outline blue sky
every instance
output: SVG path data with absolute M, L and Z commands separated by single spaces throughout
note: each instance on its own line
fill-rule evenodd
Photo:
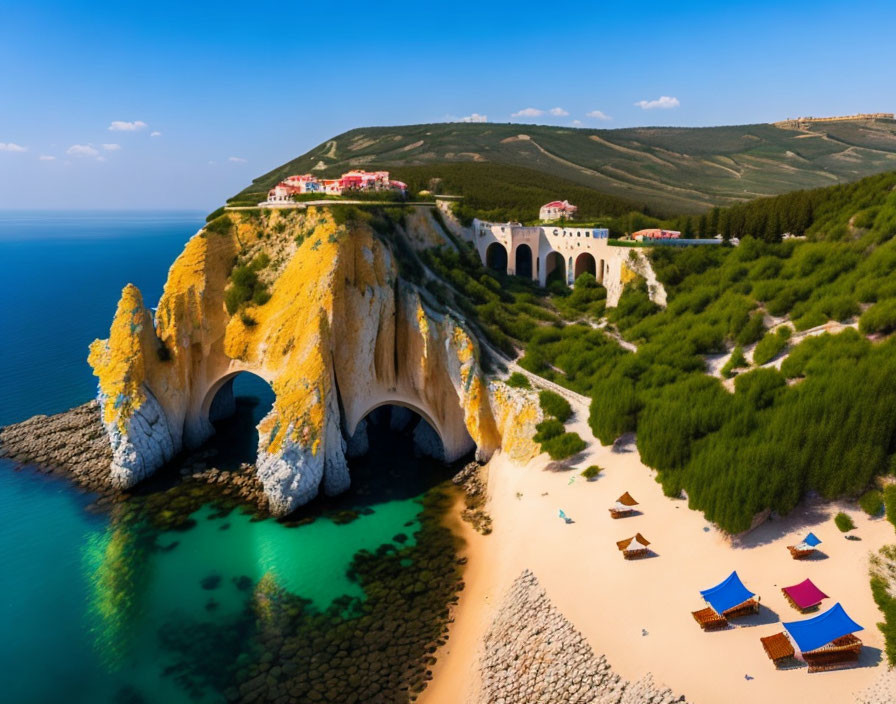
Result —
M 418 3 L 362 2 L 206 3 L 6 2 L 0 3 L 0 194 L 0 208 L 213 208 L 256 176 L 341 132 L 359 126 L 436 122 L 479 115 L 493 122 L 529 122 L 609 128 L 642 125 L 713 125 L 772 121 L 795 116 L 896 110 L 896 56 L 893 52 L 896 2 L 595 2 L 581 3 L 485 2 Z

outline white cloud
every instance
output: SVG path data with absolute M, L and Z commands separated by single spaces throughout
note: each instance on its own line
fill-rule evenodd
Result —
M 15 143 L 8 143 L 0 142 L 0 151 L 15 152 L 23 152 L 27 151 L 27 147 L 22 146 Z
M 104 150 L 109 151 L 117 151 L 121 149 L 121 146 L 118 144 L 112 143 L 110 144 L 103 144 L 102 146 Z
M 550 108 L 549 113 L 554 116 L 568 116 L 569 112 L 561 107 L 555 107 L 551 109 Z
M 229 158 L 228 156 L 228 161 L 235 163 L 245 163 L 248 161 L 244 158 L 232 156 L 231 156 Z
M 39 155 L 39 160 L 44 161 L 53 161 L 57 158 L 56 157 L 51 155 L 41 155 L 40 157 Z
M 107 129 L 110 131 L 137 131 L 145 128 L 148 126 L 145 122 L 137 120 L 132 122 L 124 121 L 112 121 Z
M 458 118 L 456 122 L 471 123 L 483 123 L 488 121 L 487 115 L 478 114 L 474 112 L 470 115 Z
M 605 121 L 611 120 L 612 118 L 600 110 L 594 110 L 587 113 L 587 117 L 600 120 Z
M 676 97 L 662 96 L 655 100 L 642 100 L 633 104 L 645 110 L 660 108 L 661 109 L 668 109 L 675 108 L 680 106 L 680 102 Z
M 66 154 L 73 156 L 77 156 L 81 157 L 86 156 L 91 157 L 95 157 L 99 154 L 98 150 L 88 143 L 88 145 L 74 144 L 66 150 Z
M 97 156 L 96 159 L 99 162 L 105 162 L 106 160 L 107 159 L 103 156 Z
M 540 116 L 544 114 L 544 111 L 536 108 L 529 107 L 512 114 L 511 117 L 517 118 L 522 117 L 528 118 Z
M 162 136 L 162 133 L 159 131 L 153 131 L 150 133 L 150 137 L 158 137 Z
M 583 125 L 582 121 L 578 120 L 579 119 L 574 119 L 571 124 L 572 126 L 576 127 L 580 127 Z
M 213 160 L 209 160 L 208 163 L 208 165 L 216 165 L 216 161 Z

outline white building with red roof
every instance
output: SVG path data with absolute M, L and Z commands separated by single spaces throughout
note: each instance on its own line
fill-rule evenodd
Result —
M 543 221 L 551 221 L 563 219 L 573 220 L 577 211 L 577 206 L 571 204 L 566 200 L 561 201 L 553 201 L 541 206 L 539 213 L 539 219 Z

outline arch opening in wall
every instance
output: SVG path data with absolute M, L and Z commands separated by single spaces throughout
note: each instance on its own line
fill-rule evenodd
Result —
M 532 249 L 526 244 L 521 244 L 516 248 L 515 257 L 515 274 L 525 278 L 532 279 L 534 270 Z
M 545 285 L 550 286 L 553 282 L 558 282 L 562 284 L 566 284 L 566 268 L 563 255 L 555 251 L 548 253 L 545 259 Z
M 506 248 L 500 242 L 494 242 L 489 244 L 486 250 L 486 266 L 490 269 L 506 274 L 508 267 L 508 257 Z
M 275 399 L 275 394 L 269 383 L 256 374 L 244 371 L 231 374 L 223 378 L 213 386 L 206 398 L 203 408 L 215 432 L 207 444 L 213 453 L 215 466 L 220 469 L 229 470 L 238 469 L 243 462 L 251 464 L 256 461 L 259 441 L 258 424 L 272 410 Z
M 584 252 L 579 254 L 575 261 L 574 274 L 574 279 L 578 279 L 583 273 L 589 273 L 597 279 L 597 269 L 595 257 L 588 252 Z

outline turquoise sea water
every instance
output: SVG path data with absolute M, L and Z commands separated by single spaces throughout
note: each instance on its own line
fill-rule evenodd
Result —
M 245 607 L 248 594 L 265 575 L 322 611 L 341 595 L 365 598 L 360 586 L 345 574 L 355 552 L 392 543 L 398 533 L 412 537 L 421 507 L 416 497 L 441 477 L 428 465 L 386 445 L 352 468 L 357 488 L 343 500 L 343 506 L 363 509 L 360 518 L 340 526 L 312 505 L 306 514 L 317 520 L 292 528 L 271 520 L 257 521 L 239 510 L 225 514 L 205 505 L 192 515 L 196 526 L 186 531 L 140 533 L 131 523 L 85 510 L 91 499 L 63 481 L 48 478 L 30 470 L 14 471 L 11 462 L 0 460 L 0 702 L 178 702 L 220 700 L 217 691 L 189 692 L 167 670 L 177 646 L 171 644 L 183 623 L 214 625 L 236 618 Z M 149 306 L 157 301 L 170 264 L 204 219 L 200 213 L 0 213 L 0 302 L 0 426 L 39 413 L 59 412 L 93 397 L 96 385 L 85 360 L 89 341 L 106 335 L 122 286 L 131 281 L 139 286 Z M 248 428 L 270 408 L 271 391 L 250 376 L 239 376 L 234 390 L 244 399 L 221 447 L 236 459 L 255 443 L 251 436 L 233 444 L 233 429 Z

